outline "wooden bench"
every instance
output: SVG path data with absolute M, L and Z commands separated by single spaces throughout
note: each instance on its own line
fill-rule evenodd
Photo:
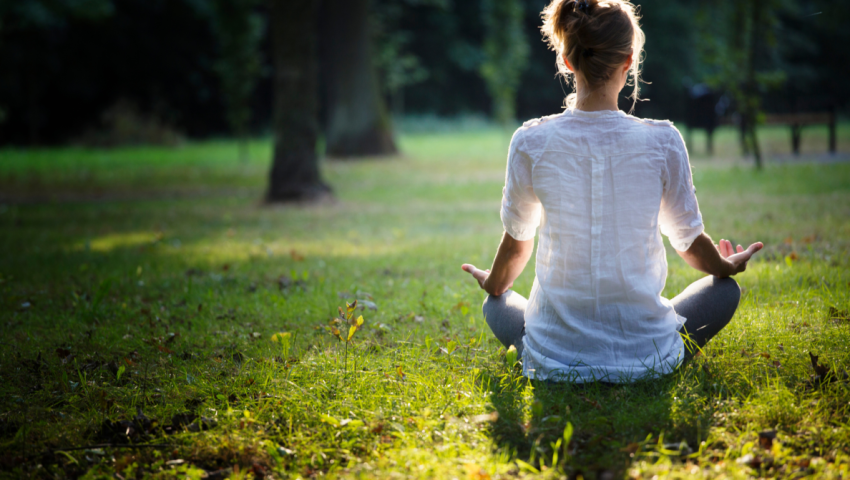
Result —
M 764 124 L 769 125 L 787 125 L 791 127 L 791 133 L 792 149 L 795 155 L 799 155 L 801 134 L 803 126 L 820 125 L 828 125 L 829 131 L 829 152 L 834 155 L 837 150 L 837 137 L 836 132 L 837 124 L 836 113 L 833 111 L 822 113 L 804 113 L 782 114 L 772 114 L 766 115 Z

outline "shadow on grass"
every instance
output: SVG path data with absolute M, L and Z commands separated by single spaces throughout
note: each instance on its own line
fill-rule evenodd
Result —
M 555 468 L 572 478 L 603 479 L 621 477 L 633 462 L 643 457 L 654 462 L 660 451 L 670 458 L 683 457 L 695 451 L 706 438 L 710 413 L 699 415 L 699 405 L 689 405 L 681 400 L 682 379 L 702 370 L 691 365 L 682 368 L 687 372 L 678 372 L 660 379 L 643 381 L 625 385 L 594 383 L 589 384 L 547 383 L 508 374 L 483 379 L 485 386 L 489 381 L 491 405 L 498 415 L 491 425 L 490 435 L 500 452 L 517 461 L 521 469 L 542 471 Z M 696 379 L 690 378 L 688 383 L 693 384 Z M 689 418 L 690 422 L 676 421 Z

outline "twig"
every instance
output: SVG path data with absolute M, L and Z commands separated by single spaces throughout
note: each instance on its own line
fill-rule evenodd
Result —
M 169 444 L 119 444 L 108 443 L 104 444 L 97 444 L 78 447 L 64 448 L 54 449 L 53 452 L 83 450 L 99 448 L 128 448 L 132 449 L 149 448 L 163 448 L 172 447 L 175 445 Z

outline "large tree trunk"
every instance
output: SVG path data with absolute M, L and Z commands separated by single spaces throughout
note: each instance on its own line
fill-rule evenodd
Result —
M 380 91 L 378 77 L 372 62 L 372 48 L 368 14 L 369 0 L 325 0 L 323 9 L 326 13 L 323 19 L 323 57 L 325 89 L 324 96 L 327 119 L 325 132 L 328 155 L 340 157 L 393 154 L 397 152 L 394 140 L 390 118 Z
M 318 125 L 318 103 L 316 38 L 317 2 L 310 0 L 273 0 L 271 10 L 271 29 L 274 72 L 274 156 L 267 199 L 271 202 L 282 201 L 315 200 L 328 195 L 330 190 L 321 180 L 318 164 L 317 143 L 319 130 Z

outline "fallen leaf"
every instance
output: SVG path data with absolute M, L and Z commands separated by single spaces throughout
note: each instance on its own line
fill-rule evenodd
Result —
M 640 444 L 635 442 L 633 442 L 628 445 L 627 446 L 620 449 L 621 452 L 632 454 L 636 453 L 640 448 Z
M 811 362 L 816 375 L 825 378 L 830 372 L 830 368 L 819 363 L 819 356 L 813 354 L 809 352 Z
M 840 377 L 836 372 L 832 371 L 829 367 L 819 363 L 819 356 L 813 355 L 810 351 L 809 353 L 812 365 L 816 375 L 813 375 L 809 385 L 811 387 L 819 386 L 825 384 L 831 383 L 840 379 L 844 381 L 848 381 L 848 376 L 846 372 L 841 372 Z
M 467 479 L 472 480 L 490 480 L 491 478 L 490 474 L 486 472 L 483 468 L 476 464 L 466 464 L 465 469 L 467 473 Z
M 770 359 L 770 354 L 766 353 L 767 352 L 763 352 L 759 354 L 762 357 L 768 359 Z
M 368 308 L 370 310 L 377 311 L 378 309 L 377 305 L 373 302 L 368 300 L 359 300 L 358 302 L 361 310 L 364 310 Z
M 773 446 L 773 442 L 776 438 L 776 430 L 769 430 L 767 431 L 763 431 L 759 433 L 759 444 L 761 448 L 768 450 Z
M 850 313 L 846 310 L 840 310 L 834 306 L 830 306 L 828 310 L 828 315 L 829 319 L 837 323 L 841 323 L 850 321 Z
M 579 397 L 584 401 L 592 406 L 597 409 L 600 410 L 602 409 L 602 405 L 596 400 L 587 398 L 588 397 L 583 396 Z
M 483 414 L 475 416 L 471 418 L 471 422 L 476 423 L 492 423 L 497 421 L 499 417 L 499 412 L 495 411 L 489 414 Z

